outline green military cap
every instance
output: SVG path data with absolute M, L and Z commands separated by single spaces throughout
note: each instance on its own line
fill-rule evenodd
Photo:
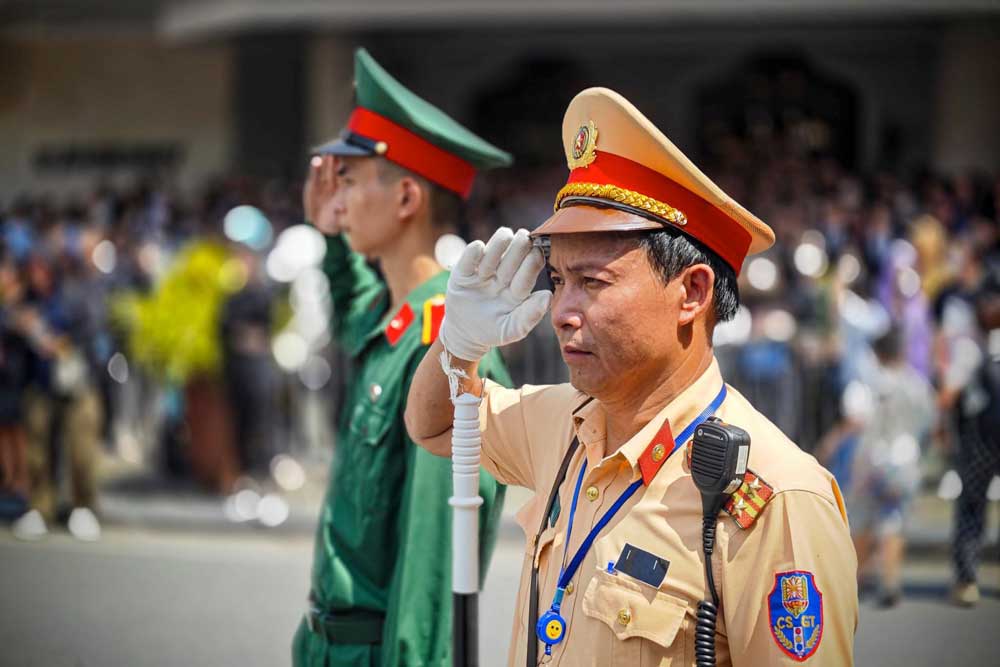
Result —
M 464 197 L 468 196 L 477 170 L 508 166 L 512 163 L 511 155 L 474 134 L 436 107 L 406 88 L 375 61 L 365 49 L 361 48 L 355 52 L 355 83 L 357 104 L 340 138 L 315 148 L 314 153 L 319 155 L 360 156 L 380 155 L 437 184 Z

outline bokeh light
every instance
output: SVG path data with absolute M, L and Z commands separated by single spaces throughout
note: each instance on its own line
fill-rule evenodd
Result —
M 92 252 L 91 259 L 95 267 L 104 274 L 110 274 L 114 272 L 117 264 L 117 253 L 115 245 L 109 240 L 105 239 L 97 243 Z
M 124 384 L 128 382 L 129 376 L 129 365 L 125 355 L 120 352 L 115 352 L 108 361 L 107 368 L 109 375 L 114 381 L 120 384 Z
M 443 267 L 449 270 L 453 268 L 467 245 L 466 241 L 454 234 L 443 234 L 436 242 L 434 252 L 436 261 Z
M 273 235 L 271 223 L 261 211 L 254 206 L 243 205 L 232 208 L 225 216 L 223 226 L 226 237 L 233 241 L 242 243 L 255 250 L 260 250 L 266 247 L 272 241 Z
M 770 258 L 764 257 L 756 257 L 751 259 L 746 268 L 748 282 L 753 288 L 764 292 L 772 290 L 776 286 L 778 279 L 778 268 Z
M 302 272 L 311 267 L 316 267 L 321 263 L 326 251 L 326 240 L 319 231 L 308 225 L 301 224 L 289 227 L 279 234 L 275 246 L 269 254 L 265 264 L 266 271 L 273 280 L 280 282 L 291 282 Z
M 294 331 L 286 331 L 277 334 L 272 343 L 272 349 L 275 359 L 281 368 L 287 371 L 294 371 L 303 365 L 308 357 L 309 350 L 307 342 L 301 335 Z

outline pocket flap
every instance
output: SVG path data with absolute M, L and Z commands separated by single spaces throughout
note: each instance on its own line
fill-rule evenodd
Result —
M 534 536 L 529 537 L 526 543 L 526 553 L 530 556 L 534 551 L 535 557 L 535 566 L 539 565 L 541 558 L 546 551 L 550 549 L 557 549 L 563 544 L 564 534 L 555 527 L 549 527 L 538 536 L 537 551 L 535 547 Z
M 377 406 L 366 403 L 362 403 L 355 406 L 352 416 L 350 428 L 353 435 L 370 446 L 376 446 L 383 441 L 393 421 Z
M 598 571 L 588 586 L 582 604 L 582 609 L 587 616 L 603 621 L 619 639 L 623 640 L 634 637 L 642 637 L 665 647 L 672 645 L 683 622 L 688 604 L 682 600 L 603 571 Z

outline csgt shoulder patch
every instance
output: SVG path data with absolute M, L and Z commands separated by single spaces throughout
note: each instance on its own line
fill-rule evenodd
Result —
M 823 632 L 823 618 L 822 595 L 816 584 L 814 574 L 803 569 L 776 573 L 774 586 L 767 599 L 771 632 L 780 650 L 796 661 L 803 662 L 813 655 L 819 647 Z
M 774 495 L 773 488 L 751 470 L 747 470 L 744 476 L 744 483 L 730 496 L 723 508 L 743 530 L 749 528 L 760 515 L 764 507 Z

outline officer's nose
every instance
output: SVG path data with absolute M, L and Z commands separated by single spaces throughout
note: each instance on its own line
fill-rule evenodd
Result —
M 582 327 L 583 316 L 578 297 L 570 286 L 564 285 L 554 296 L 551 309 L 551 319 L 554 330 L 575 330 Z

